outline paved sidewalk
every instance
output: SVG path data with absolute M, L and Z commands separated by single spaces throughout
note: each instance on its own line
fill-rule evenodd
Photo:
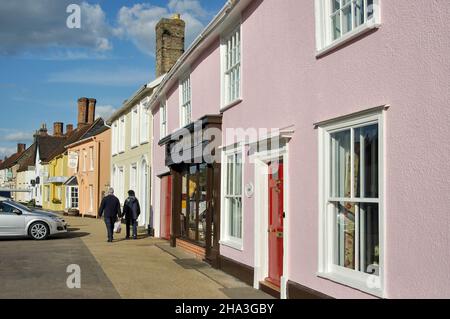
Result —
M 271 298 L 270 296 L 249 286 L 233 277 L 211 267 L 207 264 L 196 259 L 191 255 L 177 248 L 170 247 L 166 241 L 152 238 L 141 238 L 137 240 L 124 240 L 125 234 L 118 234 L 112 244 L 106 242 L 106 230 L 104 222 L 100 220 L 76 217 L 65 217 L 73 231 L 87 233 L 81 239 L 94 257 L 118 293 L 122 298 L 159 298 L 182 299 L 200 299 L 204 298 L 221 299 L 227 298 L 238 299 L 262 299 Z

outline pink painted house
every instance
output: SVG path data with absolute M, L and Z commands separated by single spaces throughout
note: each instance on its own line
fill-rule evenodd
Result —
M 156 236 L 169 239 L 171 244 L 187 248 L 212 264 L 258 288 L 284 298 L 450 298 L 450 220 L 449 199 L 450 77 L 450 7 L 446 1 L 328 0 L 303 1 L 293 0 L 230 0 L 169 71 L 150 101 L 154 124 L 152 193 L 153 223 Z M 212 149 L 216 152 L 209 158 L 205 154 Z M 190 139 L 186 132 L 197 133 Z

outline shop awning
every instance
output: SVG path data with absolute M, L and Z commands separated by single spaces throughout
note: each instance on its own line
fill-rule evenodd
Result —
M 77 176 L 73 176 L 69 178 L 64 184 L 64 185 L 69 186 L 78 186 Z

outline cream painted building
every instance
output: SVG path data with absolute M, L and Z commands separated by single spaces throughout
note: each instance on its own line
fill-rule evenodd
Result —
M 138 221 L 139 226 L 146 227 L 151 223 L 150 211 L 151 196 L 151 162 L 152 120 L 147 104 L 155 88 L 161 83 L 162 76 L 154 81 L 141 87 L 129 100 L 125 101 L 122 107 L 108 120 L 108 124 L 112 126 L 111 143 L 111 184 L 115 190 L 115 194 L 119 199 L 122 206 L 127 196 L 128 190 L 134 190 L 141 206 L 141 214 Z

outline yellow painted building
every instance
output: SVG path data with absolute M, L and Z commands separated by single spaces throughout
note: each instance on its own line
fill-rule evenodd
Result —
M 66 152 L 63 153 L 55 157 L 48 163 L 44 163 L 44 169 L 47 173 L 47 177 L 44 181 L 43 205 L 42 205 L 44 209 L 54 211 L 64 211 L 65 207 L 65 188 L 64 184 L 69 177 L 68 166 L 68 157 Z

